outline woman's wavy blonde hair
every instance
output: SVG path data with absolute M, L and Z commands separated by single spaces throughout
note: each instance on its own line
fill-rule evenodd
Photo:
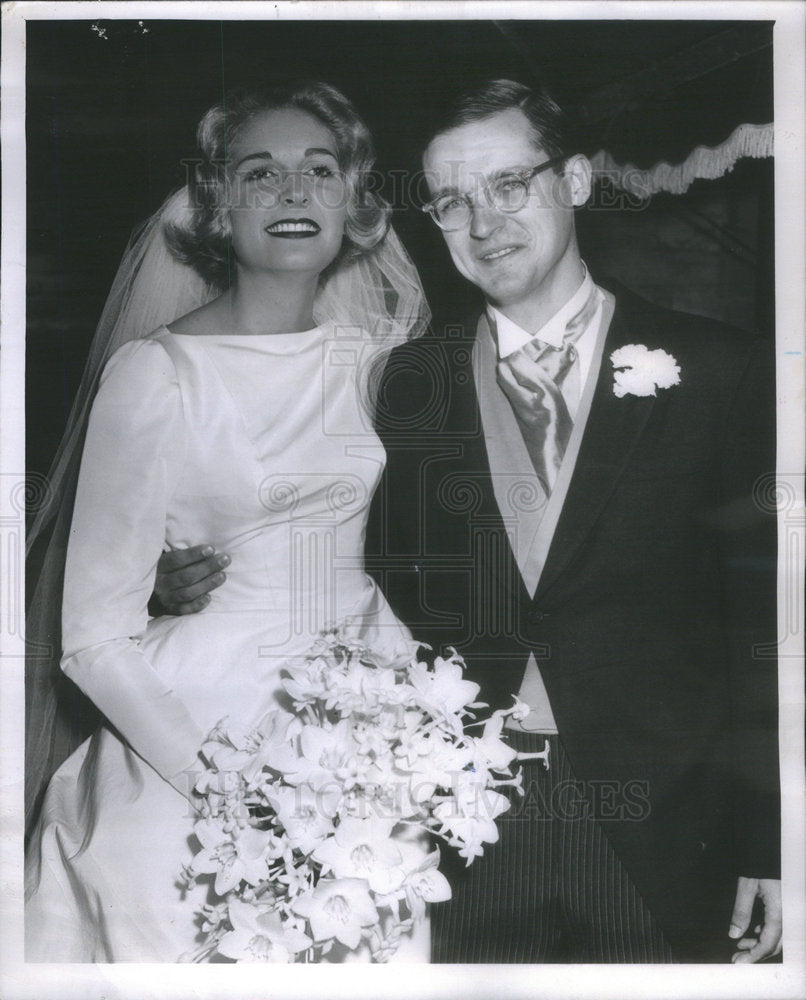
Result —
M 181 261 L 194 267 L 207 282 L 223 290 L 230 285 L 232 278 L 230 242 L 231 235 L 225 173 L 227 153 L 243 128 L 256 116 L 267 111 L 294 108 L 312 115 L 328 128 L 335 139 L 339 163 L 347 182 L 348 202 L 344 241 L 339 255 L 327 272 L 372 250 L 382 241 L 389 227 L 391 208 L 371 187 L 371 175 L 375 154 L 369 130 L 349 100 L 332 85 L 318 81 L 303 80 L 261 91 L 237 91 L 206 112 L 198 126 L 197 138 L 201 159 L 189 184 L 193 209 L 187 222 L 166 226 L 166 238 L 173 254 Z

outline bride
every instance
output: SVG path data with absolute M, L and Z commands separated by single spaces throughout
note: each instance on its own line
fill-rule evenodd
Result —
M 371 424 L 372 368 L 397 341 L 419 334 L 428 316 L 416 271 L 389 226 L 390 210 L 367 184 L 373 156 L 369 133 L 348 100 L 326 83 L 306 83 L 261 95 L 238 95 L 207 112 L 198 129 L 203 162 L 195 183 L 168 200 L 124 260 L 91 356 L 97 369 L 106 358 L 88 420 L 65 560 L 61 667 L 104 715 L 104 723 L 59 768 L 49 785 L 27 854 L 26 960 L 36 962 L 171 962 L 195 950 L 195 916 L 207 887 L 181 888 L 177 876 L 193 854 L 194 782 L 202 768 L 198 748 L 222 716 L 250 725 L 272 710 L 283 712 L 280 671 L 329 622 L 350 618 L 370 641 L 393 655 L 411 638 L 362 567 L 363 538 L 368 505 L 385 458 Z M 190 547 L 200 536 L 230 555 L 227 580 L 198 615 L 149 619 L 147 608 L 161 552 Z M 84 431 L 80 415 L 70 441 Z M 69 509 L 71 489 L 64 489 L 63 509 Z

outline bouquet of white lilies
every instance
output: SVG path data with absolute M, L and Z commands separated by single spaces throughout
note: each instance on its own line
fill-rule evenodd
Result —
M 390 664 L 337 626 L 323 633 L 300 664 L 287 670 L 284 686 L 294 705 L 294 714 L 273 713 L 250 731 L 221 722 L 201 749 L 208 766 L 195 788 L 204 801 L 195 831 L 201 847 L 185 874 L 192 883 L 200 874 L 215 875 L 215 892 L 222 901 L 203 909 L 204 944 L 193 958 L 201 962 L 220 955 L 238 961 L 298 962 L 337 961 L 361 948 L 374 961 L 387 961 L 430 904 L 450 899 L 450 885 L 439 870 L 440 850 L 431 848 L 435 837 L 448 842 L 469 864 L 499 837 L 494 820 L 509 808 L 509 799 L 497 789 L 507 784 L 522 793 L 521 771 L 512 772 L 520 756 L 501 737 L 506 716 L 522 717 L 528 710 L 518 699 L 509 711 L 496 711 L 483 722 L 476 720 L 478 685 L 463 678 L 464 661 L 455 652 L 427 663 L 418 658 L 416 643 L 407 662 Z M 537 755 L 548 766 L 547 749 Z

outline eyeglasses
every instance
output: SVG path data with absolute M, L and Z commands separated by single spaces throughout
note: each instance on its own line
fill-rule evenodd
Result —
M 533 168 L 519 172 L 500 176 L 484 186 L 483 192 L 487 202 L 491 207 L 506 213 L 516 212 L 526 204 L 532 179 L 539 174 L 564 162 L 567 157 L 558 155 Z M 422 211 L 427 212 L 443 231 L 455 231 L 463 228 L 470 223 L 475 204 L 469 195 L 461 194 L 446 194 L 421 207 Z

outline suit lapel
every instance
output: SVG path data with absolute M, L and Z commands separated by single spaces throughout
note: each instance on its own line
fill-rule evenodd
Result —
M 620 398 L 613 392 L 613 371 L 609 356 L 620 346 L 647 340 L 646 315 L 642 315 L 642 329 L 638 332 L 632 317 L 627 313 L 619 296 L 605 345 L 596 388 L 573 475 L 535 597 L 541 598 L 557 581 L 585 541 L 623 472 L 652 412 L 656 397 L 639 397 L 630 395 Z
M 478 399 L 477 374 L 471 361 L 471 377 L 460 380 L 453 378 L 446 424 L 454 439 L 462 441 L 462 453 L 457 462 L 466 470 L 473 470 L 482 499 L 478 512 L 486 518 L 496 519 L 496 527 L 505 528 L 496 500 L 488 451 Z M 467 352 L 471 359 L 476 357 L 472 350 Z M 476 330 L 478 323 L 474 323 L 471 329 Z

